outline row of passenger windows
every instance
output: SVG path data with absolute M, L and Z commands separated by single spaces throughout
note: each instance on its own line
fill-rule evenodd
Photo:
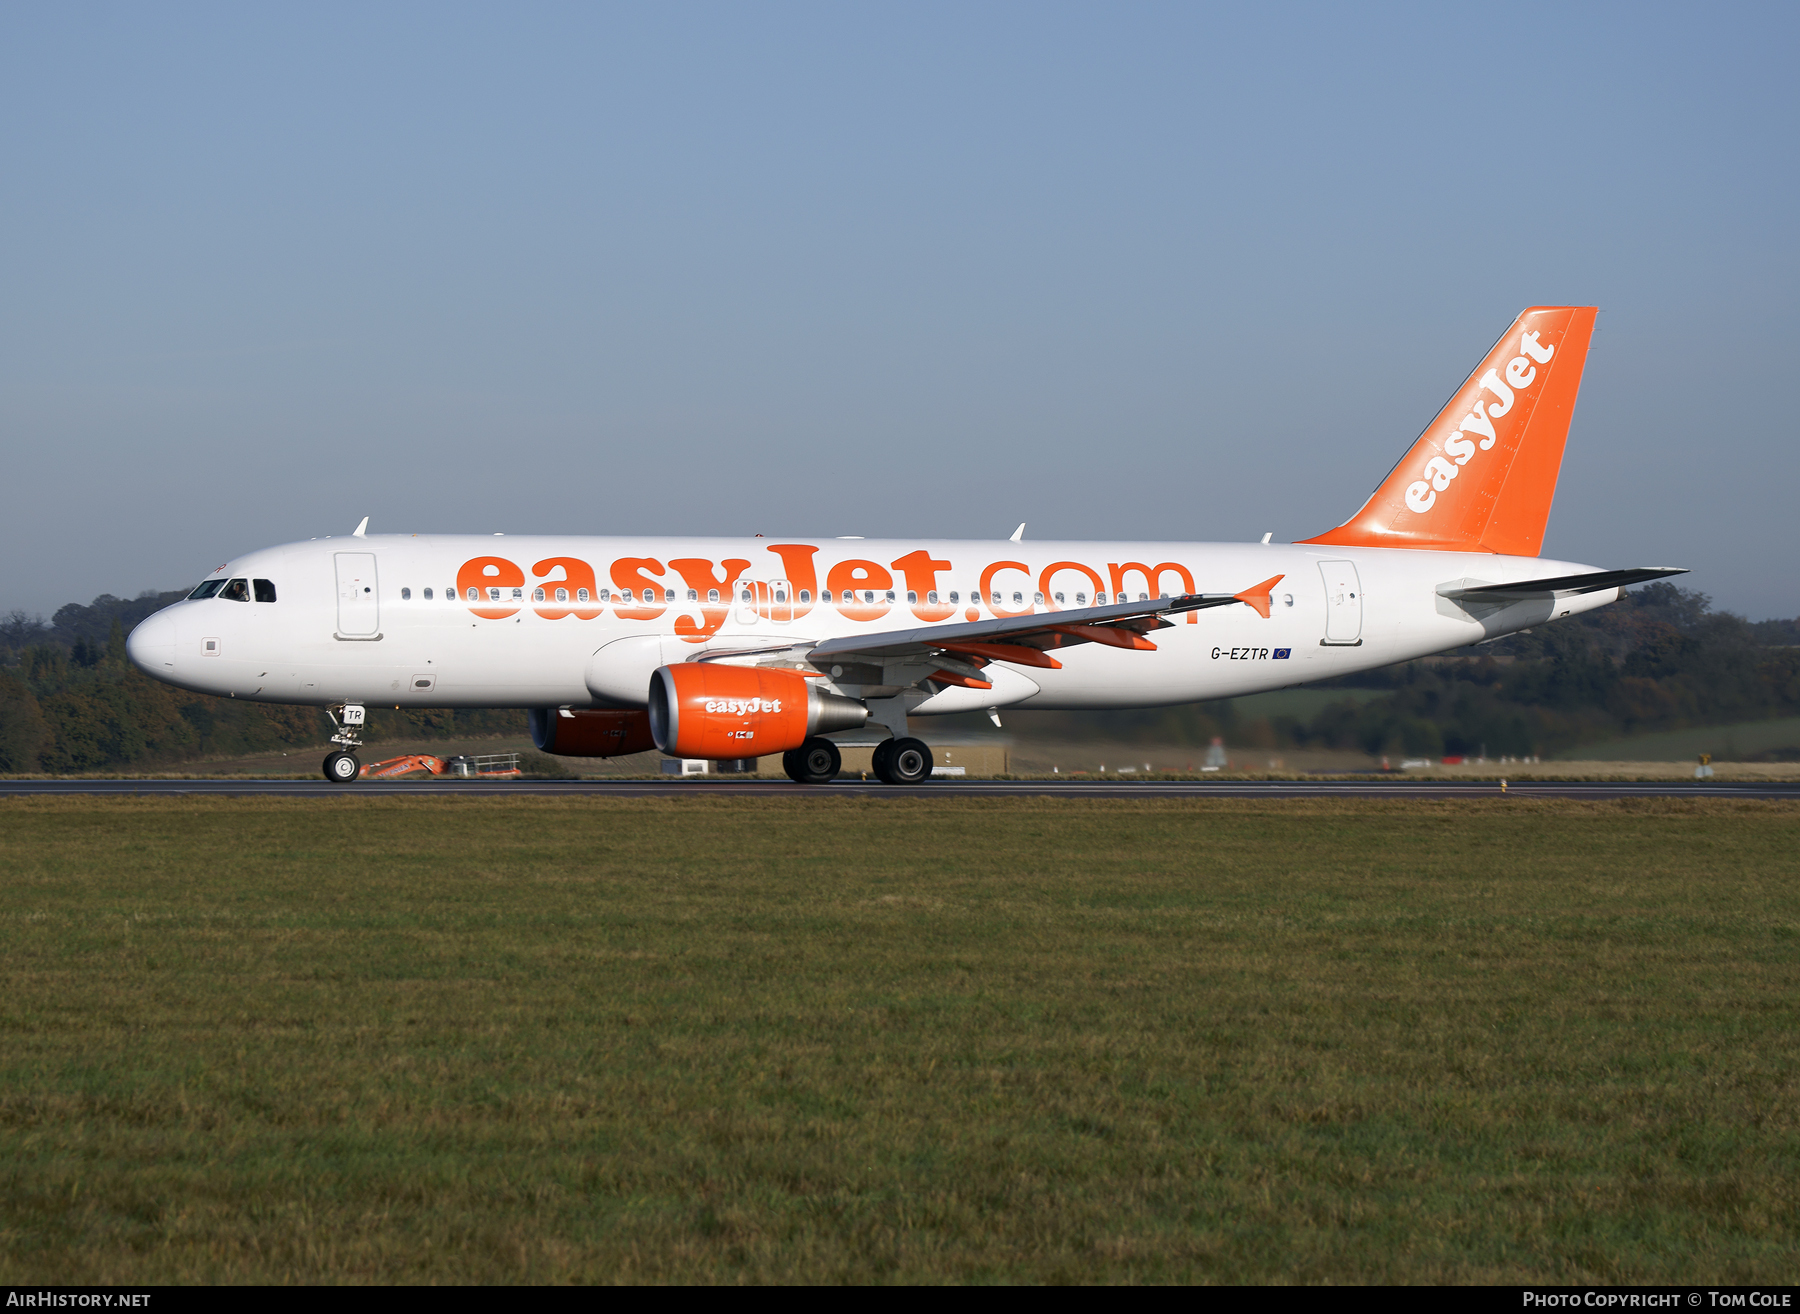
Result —
M 226 581 L 210 580 L 202 583 L 189 595 L 190 599 L 205 599 L 217 597 L 223 600 L 246 602 L 253 600 L 262 603 L 274 603 L 276 599 L 276 588 L 272 581 L 265 579 L 234 578 Z
M 523 588 L 481 587 L 470 586 L 465 590 L 466 598 L 454 587 L 445 588 L 441 595 L 445 601 L 494 602 L 509 600 L 524 601 Z M 595 600 L 586 587 L 576 588 L 572 593 L 567 587 L 555 587 L 552 591 L 540 586 L 533 590 L 532 601 L 537 602 L 553 601 L 586 603 Z M 678 598 L 675 590 L 656 590 L 645 588 L 642 592 L 642 602 L 655 604 L 659 592 L 663 602 L 674 602 Z M 638 602 L 634 589 L 619 590 L 617 602 Z M 598 602 L 615 602 L 613 590 L 606 588 L 598 590 Z M 434 588 L 426 587 L 421 590 L 422 600 L 434 600 Z M 413 597 L 411 587 L 402 587 L 400 594 L 403 601 Z M 719 601 L 719 590 L 709 590 L 708 601 Z M 698 600 L 698 591 L 690 589 L 687 593 L 688 601 Z
M 843 602 L 873 603 L 877 598 L 876 590 L 844 591 L 841 596 Z M 1000 591 L 993 591 L 990 596 L 991 605 L 997 607 L 1006 605 L 1006 595 Z M 1010 593 L 1010 604 L 1015 607 L 1024 605 L 1025 595 L 1021 590 Z M 963 598 L 960 591 L 952 590 L 947 593 L 948 604 L 959 606 Z M 926 594 L 927 605 L 941 605 L 940 591 L 932 590 Z M 1110 597 L 1105 591 L 1094 595 L 1093 606 L 1107 605 Z M 1086 592 L 1076 592 L 1074 605 L 1081 608 L 1089 605 Z M 1068 605 L 1067 594 L 1059 591 L 1052 595 L 1058 606 Z M 905 595 L 907 604 L 916 605 L 919 599 L 916 591 L 908 590 Z M 1033 605 L 1045 605 L 1045 594 L 1034 591 L 1032 598 Z M 896 602 L 896 591 L 886 590 L 882 593 L 886 603 Z M 1118 592 L 1112 600 L 1122 604 L 1129 600 L 1127 592 Z M 979 604 L 981 594 L 971 591 L 968 596 L 970 604 Z M 821 602 L 833 602 L 832 591 L 822 590 Z M 800 602 L 810 602 L 809 592 L 801 589 L 799 596 Z M 1138 601 L 1149 601 L 1149 594 L 1139 592 Z M 776 601 L 786 601 L 778 593 Z M 1169 596 L 1165 592 L 1158 597 Z
M 218 598 L 233 601 L 276 602 L 276 587 L 271 580 L 236 578 L 228 580 L 209 580 L 200 585 L 189 595 L 190 599 Z M 584 586 L 571 591 L 566 587 L 536 587 L 531 595 L 534 602 L 585 603 L 595 600 Z M 524 600 L 523 588 L 471 587 L 466 588 L 467 602 Z M 642 603 L 671 602 L 678 600 L 676 590 L 646 588 L 642 590 Z M 875 590 L 841 591 L 842 604 L 874 604 L 877 595 Z M 616 600 L 623 603 L 638 603 L 633 589 L 621 589 Z M 455 586 L 443 589 L 444 601 L 464 600 Z M 615 602 L 613 590 L 600 587 L 597 600 L 602 603 Z M 803 605 L 812 603 L 811 589 L 797 591 L 797 601 Z M 1010 594 L 1012 607 L 1024 606 L 1024 592 L 1015 591 Z M 926 594 L 927 605 L 940 605 L 940 593 L 934 589 Z M 709 589 L 705 601 L 715 604 L 722 600 L 719 589 Z M 993 591 L 990 604 L 995 607 L 1005 605 L 1003 592 Z M 1073 600 L 1076 607 L 1088 606 L 1086 592 L 1076 592 Z M 954 589 L 947 594 L 948 604 L 959 605 L 963 595 Z M 789 600 L 786 590 L 776 589 L 773 601 L 784 604 Z M 1107 605 L 1108 593 L 1100 592 L 1094 595 L 1094 605 Z M 820 590 L 820 602 L 833 603 L 833 590 Z M 883 598 L 889 605 L 897 601 L 895 590 L 883 590 Z M 754 594 L 747 588 L 739 594 L 742 602 L 754 602 Z M 687 589 L 686 601 L 699 602 L 699 590 Z M 1053 594 L 1056 605 L 1069 605 L 1063 591 Z M 909 590 L 905 594 L 908 605 L 918 604 L 917 592 Z M 428 586 L 421 591 L 423 600 L 434 600 L 434 589 Z M 1033 605 L 1044 605 L 1045 595 L 1041 592 L 1032 594 Z M 399 592 L 402 600 L 412 600 L 412 589 L 404 586 Z M 1128 593 L 1119 592 L 1114 599 L 1121 604 L 1129 600 Z M 978 604 L 981 595 L 970 592 L 969 603 Z M 1149 601 L 1148 593 L 1139 592 L 1137 601 Z
M 467 587 L 464 598 L 454 586 L 443 590 L 443 600 L 477 602 L 523 601 L 523 588 L 477 587 Z M 565 587 L 536 587 L 531 594 L 533 602 L 584 603 L 596 600 L 584 586 L 571 591 Z M 642 602 L 652 604 L 659 602 L 672 603 L 678 600 L 675 589 L 642 589 Z M 873 604 L 878 594 L 873 590 L 840 592 L 842 604 Z M 274 601 L 274 588 L 268 581 L 257 580 L 257 601 Z M 616 602 L 638 603 L 634 589 L 620 589 Z M 612 589 L 600 588 L 597 599 L 601 604 L 616 601 Z M 203 585 L 191 597 L 213 596 L 202 590 L 218 591 L 218 581 Z M 811 589 L 800 589 L 796 600 L 803 605 L 812 603 Z M 1010 599 L 1012 607 L 1024 606 L 1024 593 L 1014 590 Z M 995 607 L 1006 605 L 1003 592 L 993 591 L 990 604 Z M 940 593 L 934 589 L 926 594 L 927 605 L 940 605 Z M 946 597 L 950 605 L 961 604 L 961 591 L 951 590 Z M 1077 592 L 1074 596 L 1076 607 L 1089 606 L 1086 592 Z M 720 590 L 709 589 L 705 601 L 716 604 L 720 601 Z M 1108 593 L 1096 593 L 1093 606 L 1108 605 Z M 833 590 L 820 590 L 820 602 L 833 603 Z M 895 590 L 885 590 L 882 597 L 889 605 L 897 601 Z M 784 589 L 775 591 L 774 602 L 786 603 L 789 597 Z M 753 592 L 747 589 L 740 593 L 741 602 L 755 602 Z M 686 601 L 699 602 L 698 589 L 687 589 Z M 1044 605 L 1046 596 L 1040 592 L 1032 594 L 1033 605 Z M 1053 595 L 1058 606 L 1068 605 L 1064 591 Z M 422 600 L 434 600 L 434 589 L 422 588 Z M 918 604 L 917 592 L 906 591 L 907 604 Z M 413 598 L 410 586 L 399 590 L 403 601 Z M 1117 603 L 1130 601 L 1127 592 L 1114 595 Z M 971 591 L 969 602 L 978 605 L 981 595 Z M 1140 602 L 1149 600 L 1149 594 L 1141 592 L 1136 596 Z M 264 585 L 268 586 L 268 597 L 261 596 Z M 241 579 L 230 583 L 241 586 Z
M 841 596 L 843 602 L 873 603 L 878 595 L 872 590 L 844 591 Z M 990 596 L 991 605 L 997 607 L 1005 605 L 1006 594 L 994 590 Z M 963 598 L 960 591 L 952 590 L 947 593 L 948 604 L 959 606 Z M 1025 595 L 1021 590 L 1010 593 L 1011 606 L 1023 606 Z M 926 604 L 941 605 L 940 591 L 933 590 L 926 593 Z M 1074 605 L 1081 608 L 1089 605 L 1086 592 L 1076 592 Z M 1107 605 L 1110 597 L 1105 591 L 1094 595 L 1093 605 Z M 916 605 L 919 599 L 916 591 L 908 590 L 905 595 L 907 604 Z M 1032 599 L 1033 605 L 1044 605 L 1046 596 L 1040 592 L 1033 592 Z M 1052 594 L 1057 605 L 1068 605 L 1066 592 Z M 896 602 L 896 591 L 886 590 L 882 593 L 886 603 Z M 1112 599 L 1121 604 L 1129 600 L 1128 593 L 1120 592 Z M 979 604 L 981 594 L 971 591 L 968 596 L 970 604 Z M 830 603 L 833 599 L 831 590 L 823 590 L 820 601 Z M 799 596 L 801 602 L 811 601 L 807 590 L 801 590 Z M 1138 601 L 1149 601 L 1148 593 L 1138 593 Z M 778 593 L 776 601 L 786 601 Z

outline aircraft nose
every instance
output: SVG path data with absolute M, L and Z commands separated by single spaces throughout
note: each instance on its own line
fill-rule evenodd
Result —
M 174 667 L 177 626 L 174 619 L 165 611 L 153 614 L 138 624 L 127 637 L 126 648 L 128 658 L 138 669 L 151 676 L 162 676 Z

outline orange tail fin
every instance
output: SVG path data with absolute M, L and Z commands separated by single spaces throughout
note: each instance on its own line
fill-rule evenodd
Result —
M 1526 556 L 1539 556 L 1597 311 L 1594 307 L 1533 307 L 1523 312 L 1357 514 L 1341 527 L 1302 542 L 1315 544 L 1479 551 Z

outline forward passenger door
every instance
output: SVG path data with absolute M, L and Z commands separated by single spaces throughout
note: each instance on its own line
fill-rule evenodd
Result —
M 374 553 L 340 552 L 334 554 L 337 591 L 337 633 L 339 637 L 369 639 L 379 637 L 379 598 L 376 559 Z

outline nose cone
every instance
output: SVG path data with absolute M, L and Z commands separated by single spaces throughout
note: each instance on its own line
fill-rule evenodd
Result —
M 129 660 L 144 673 L 158 677 L 166 677 L 172 672 L 175 660 L 176 622 L 166 609 L 154 614 L 138 624 L 127 638 L 126 649 Z

